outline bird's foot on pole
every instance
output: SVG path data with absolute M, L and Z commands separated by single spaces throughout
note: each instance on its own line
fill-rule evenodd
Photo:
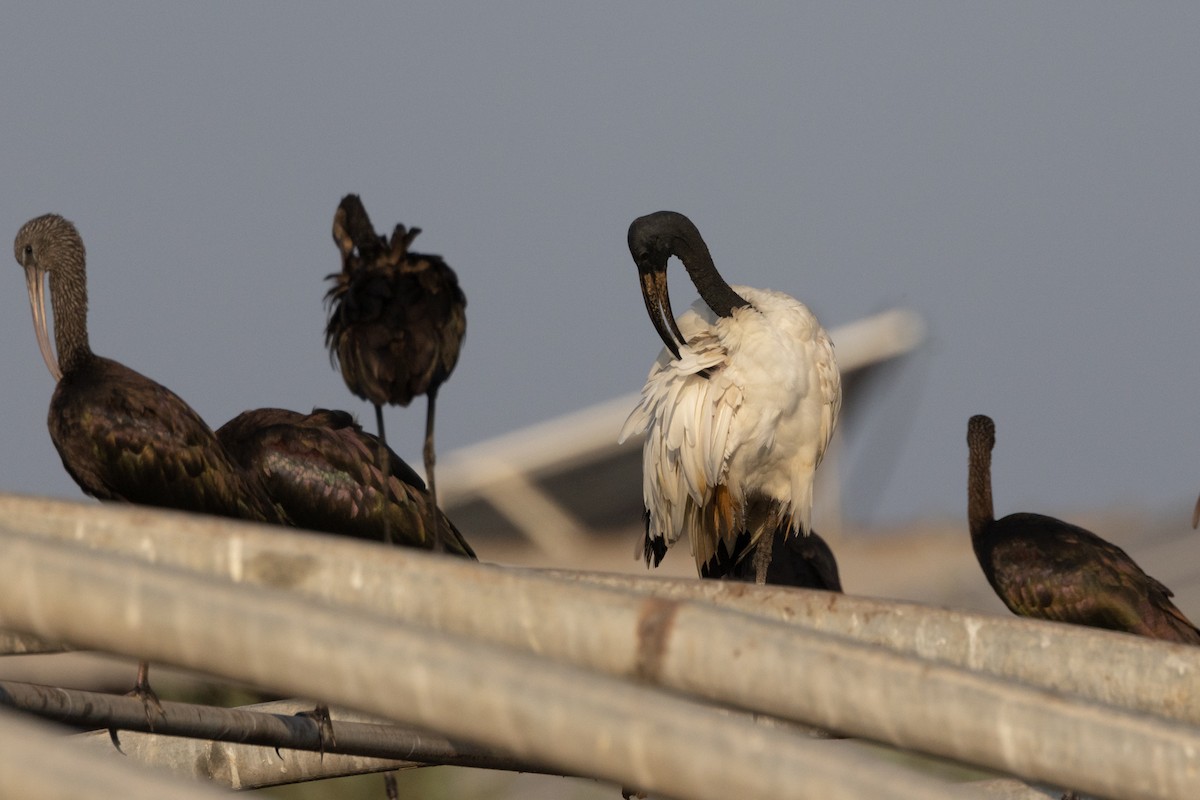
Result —
M 136 697 L 140 699 L 143 704 L 148 728 L 153 732 L 155 716 L 165 718 L 165 713 L 158 697 L 150 685 L 148 675 L 149 663 L 145 661 L 140 661 L 134 688 L 124 696 Z M 120 743 L 118 730 L 114 728 L 109 728 L 108 732 L 113 745 L 119 752 L 123 752 Z
M 149 663 L 145 661 L 140 661 L 138 673 L 134 688 L 127 695 L 137 697 L 142 701 L 145 711 L 148 726 L 153 730 L 153 716 L 166 717 L 158 697 L 150 685 L 148 675 Z
M 153 729 L 155 716 L 165 718 L 165 713 L 159 700 L 156 694 L 148 683 L 142 686 L 137 686 L 126 695 L 137 697 L 142 701 L 144 708 L 148 726 Z
M 326 745 L 336 747 L 336 740 L 328 705 L 320 703 L 311 711 L 297 712 L 296 716 L 312 719 L 317 724 L 319 743 L 319 752 L 322 758 L 326 751 Z

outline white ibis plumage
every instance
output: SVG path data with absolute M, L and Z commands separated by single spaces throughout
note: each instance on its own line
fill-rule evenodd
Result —
M 665 346 L 651 370 L 639 403 L 624 425 L 620 440 L 644 430 L 643 483 L 647 525 L 642 548 L 648 565 L 657 565 L 672 544 L 686 533 L 701 577 L 724 577 L 753 551 L 757 583 L 765 582 L 775 530 L 783 526 L 791 537 L 810 533 L 814 475 L 833 433 L 841 402 L 841 381 L 829 336 L 804 304 L 783 292 L 728 285 L 719 274 L 696 226 L 683 214 L 662 211 L 636 219 L 629 228 L 628 245 L 639 271 L 646 308 Z M 701 298 L 676 321 L 668 297 L 666 270 L 671 255 L 682 261 Z

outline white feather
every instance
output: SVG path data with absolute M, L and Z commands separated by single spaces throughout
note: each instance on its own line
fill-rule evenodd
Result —
M 709 503 L 718 484 L 727 486 L 739 518 L 743 517 L 747 498 L 764 498 L 778 503 L 791 530 L 807 532 L 811 529 L 812 480 L 833 432 L 841 402 L 840 376 L 828 336 L 805 305 L 781 292 L 738 286 L 732 288 L 752 305 L 735 309 L 731 317 L 717 317 L 699 300 L 677 322 L 687 341 L 677 360 L 664 348 L 651 370 L 639 402 L 625 423 L 619 440 L 642 430 L 646 433 L 643 455 L 643 495 L 649 515 L 648 535 L 665 540 L 669 546 L 686 533 L 698 558 L 715 546 L 701 510 Z

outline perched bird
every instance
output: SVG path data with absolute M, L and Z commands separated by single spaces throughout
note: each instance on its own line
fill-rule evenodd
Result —
M 67 471 L 85 493 L 102 500 L 126 502 L 286 525 L 286 517 L 271 501 L 260 478 L 243 475 L 225 452 L 211 429 L 191 407 L 170 390 L 122 364 L 91 352 L 87 327 L 87 292 L 85 248 L 75 225 L 55 213 L 31 219 L 19 230 L 14 243 L 14 255 L 25 271 L 36 335 L 44 360 L 56 382 L 48 417 L 50 435 Z M 158 705 L 148 682 L 148 664 L 141 662 L 135 691 L 150 705 Z M 45 305 L 45 279 L 47 275 L 54 316 L 55 349 L 51 347 Z
M 766 585 L 775 585 L 826 590 L 841 593 L 842 589 L 837 562 L 829 545 L 817 532 L 811 531 L 805 536 L 789 536 L 786 528 L 780 527 L 773 533 L 773 545 L 765 581 Z M 736 562 L 724 577 L 728 579 L 746 582 L 756 582 L 756 576 L 752 559 L 744 558 Z M 749 540 L 748 532 L 739 537 L 738 544 L 744 546 Z
M 994 519 L 990 476 L 991 454 L 995 441 L 994 422 L 987 416 L 977 415 L 970 418 L 966 435 L 969 448 L 968 513 L 973 549 L 987 579 L 1004 604 L 1017 615 L 1122 631 L 1185 644 L 1200 644 L 1200 632 L 1171 601 L 1172 591 L 1146 573 L 1120 548 L 1082 528 L 1051 517 L 1028 513 L 1015 513 L 998 520 Z
M 377 235 L 358 195 L 344 196 L 335 215 L 332 234 L 342 256 L 342 271 L 328 276 L 334 283 L 325 296 L 329 308 L 325 342 L 350 391 L 374 405 L 381 446 L 379 463 L 386 465 L 387 452 L 382 413 L 383 404 L 409 405 L 415 396 L 426 395 L 428 402 L 423 456 L 432 508 L 436 508 L 434 427 L 437 392 L 457 363 L 465 332 L 465 298 L 454 272 L 440 256 L 409 252 L 409 247 L 421 229 L 396 225 L 390 240 Z
M 753 552 L 755 581 L 765 583 L 777 530 L 785 538 L 810 534 L 813 478 L 833 432 L 841 401 L 841 382 L 830 339 L 811 312 L 797 300 L 780 292 L 726 284 L 720 275 L 696 226 L 681 213 L 662 211 L 634 220 L 628 232 L 629 249 L 640 273 L 642 292 L 649 315 L 665 346 L 651 370 L 639 404 L 625 423 L 620 440 L 644 430 L 643 475 L 646 527 L 642 549 L 647 564 L 658 565 L 669 546 L 686 533 L 701 577 L 722 577 Z M 669 257 L 680 258 L 701 298 L 677 322 L 670 305 L 666 275 Z
M 438 520 L 437 536 L 430 535 L 427 525 L 431 503 L 421 478 L 395 452 L 389 452 L 387 481 L 379 460 L 380 440 L 363 430 L 348 412 L 318 408 L 307 414 L 273 407 L 245 411 L 218 429 L 216 435 L 235 462 L 250 475 L 261 476 L 270 495 L 297 527 L 377 541 L 384 540 L 385 518 L 392 541 L 403 546 L 430 549 L 439 537 L 446 552 L 473 559 L 476 555 L 451 521 L 436 508 L 431 510 Z

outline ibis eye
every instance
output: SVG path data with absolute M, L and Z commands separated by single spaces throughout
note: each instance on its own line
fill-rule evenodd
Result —
M 24 248 L 24 256 L 27 258 L 32 257 L 33 253 L 33 249 L 32 245 L 28 244 Z

